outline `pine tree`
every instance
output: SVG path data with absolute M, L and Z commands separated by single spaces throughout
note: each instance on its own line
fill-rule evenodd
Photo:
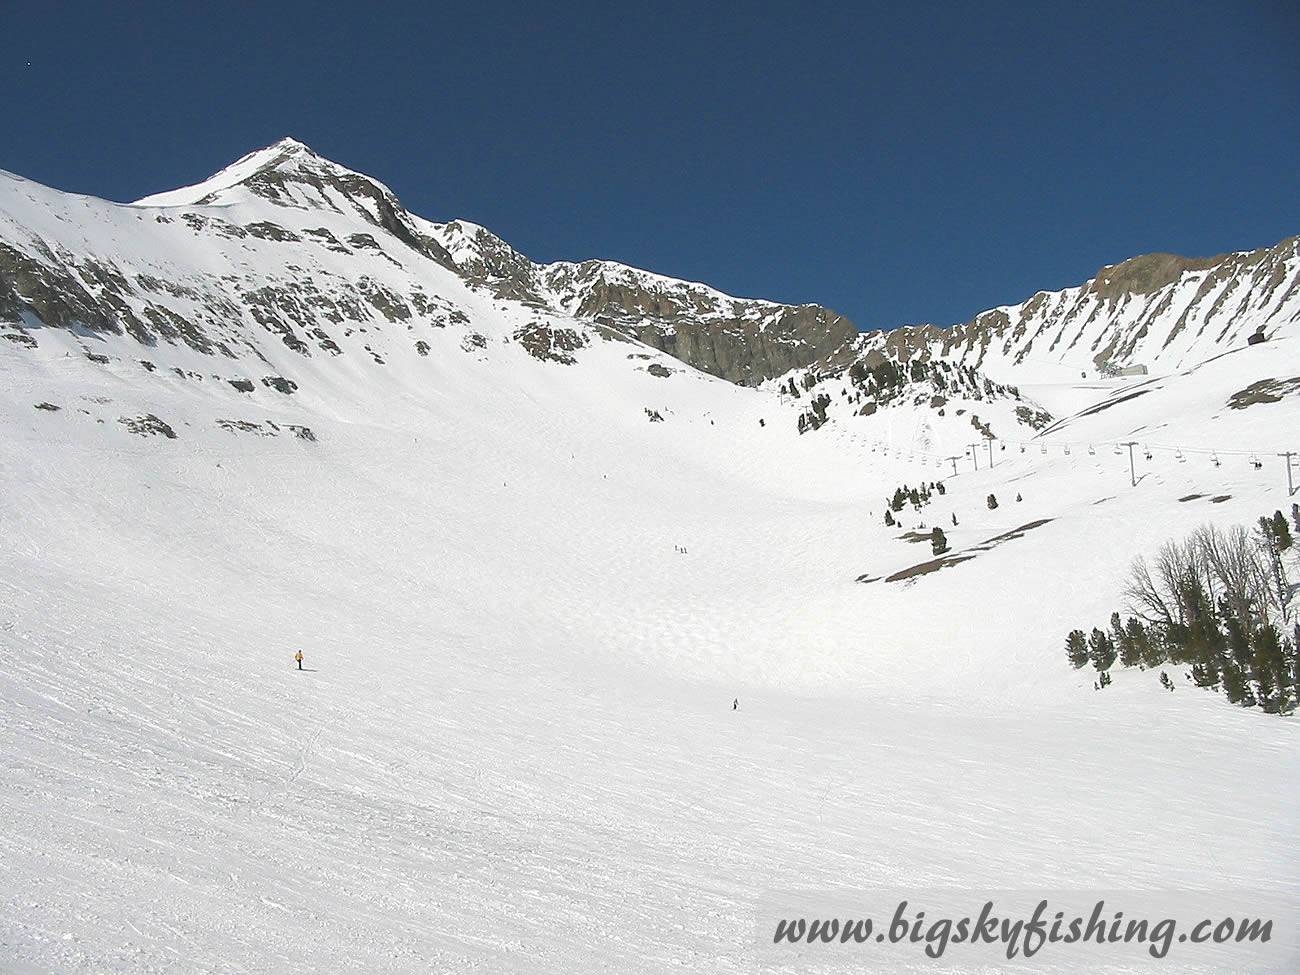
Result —
M 1250 694 L 1248 681 L 1245 673 L 1237 662 L 1230 657 L 1225 660 L 1222 670 L 1222 686 L 1226 697 L 1230 703 L 1245 706 L 1254 706 L 1254 698 Z
M 1098 628 L 1094 628 L 1089 639 L 1089 656 L 1095 669 L 1100 672 L 1108 670 L 1114 663 L 1116 658 L 1115 648 L 1106 633 Z
M 955 511 L 952 515 L 952 522 L 953 526 L 958 526 L 958 521 Z
M 1159 624 L 1154 624 L 1146 629 L 1146 639 L 1142 646 L 1142 667 L 1153 668 L 1170 661 L 1169 654 L 1169 644 L 1165 628 Z
M 1016 502 L 1022 502 L 1023 498 L 1019 492 L 1017 492 L 1016 499 L 1015 497 Z
M 990 510 L 998 508 L 998 503 L 994 494 L 990 493 L 987 498 L 987 506 Z
M 886 525 L 891 527 L 896 524 L 895 520 L 891 511 L 887 509 L 884 516 L 884 521 Z
M 1071 665 L 1076 669 L 1080 669 L 1088 663 L 1089 659 L 1087 640 L 1085 633 L 1079 629 L 1069 632 L 1066 643 L 1066 653 Z
M 948 551 L 949 546 L 945 535 L 943 531 L 940 527 L 936 526 L 931 531 L 932 554 L 936 556 L 941 555 Z
M 1285 704 L 1289 683 L 1286 664 L 1277 630 L 1270 623 L 1256 629 L 1253 640 L 1254 650 L 1252 672 L 1258 704 L 1268 713 L 1277 713 Z
M 1286 641 L 1285 655 L 1290 675 L 1290 699 L 1292 707 L 1300 705 L 1300 623 L 1296 623 L 1290 638 Z
M 939 481 L 936 486 L 938 492 L 941 496 L 946 493 L 946 489 L 942 481 Z
M 1276 510 L 1273 519 L 1273 534 L 1277 540 L 1279 551 L 1287 551 L 1293 546 L 1293 539 L 1286 519 L 1280 510 Z
M 1132 652 L 1127 632 L 1118 612 L 1113 612 L 1110 619 L 1110 627 L 1108 635 L 1117 653 L 1122 664 L 1125 658 L 1131 656 Z
M 1160 682 L 1167 690 L 1172 691 L 1174 690 L 1174 686 L 1166 671 L 1161 671 L 1160 678 Z
M 1120 660 L 1122 665 L 1126 667 L 1137 666 L 1144 666 L 1149 650 L 1149 638 L 1145 625 L 1138 618 L 1130 617 L 1125 628 L 1125 637 L 1120 650 Z

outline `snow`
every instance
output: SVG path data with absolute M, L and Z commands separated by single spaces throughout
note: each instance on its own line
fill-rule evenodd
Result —
M 136 201 L 133 205 L 147 207 L 194 206 L 204 199 L 234 187 L 263 169 L 280 164 L 296 156 L 313 155 L 306 145 L 294 139 L 286 137 L 270 146 L 245 155 L 206 180 L 194 185 L 150 195 Z
M 0 341 L 0 763 L 0 968 L 21 972 L 751 972 L 760 966 L 758 906 L 774 891 L 868 889 L 908 898 L 922 890 L 1236 890 L 1273 895 L 1296 917 L 1300 888 L 1295 842 L 1300 793 L 1296 722 L 1232 708 L 1219 696 L 1122 670 L 1102 693 L 1065 661 L 1065 632 L 1106 622 L 1131 558 L 1208 521 L 1242 524 L 1290 503 L 1278 458 L 1257 469 L 1226 450 L 1295 448 L 1295 398 L 1229 411 L 1230 394 L 1269 374 L 1295 344 L 1237 351 L 1210 367 L 1150 377 L 1152 393 L 1064 423 L 1037 446 L 936 465 L 915 440 L 946 456 L 972 437 L 912 406 L 797 435 L 797 403 L 709 378 L 638 344 L 592 340 L 572 367 L 534 361 L 511 337 L 536 311 L 480 293 L 436 265 L 402 269 L 369 252 L 197 235 L 131 210 L 19 183 L 0 208 L 4 240 L 33 237 L 113 256 L 127 273 L 272 275 L 287 247 L 329 294 L 331 274 L 405 288 L 411 275 L 470 318 L 465 328 L 369 321 L 333 355 L 298 356 L 242 320 L 235 359 L 59 329 L 29 328 L 37 349 Z M 866 582 L 931 558 L 882 524 L 884 500 L 898 484 L 943 478 L 948 492 L 905 524 L 940 524 L 958 551 L 1039 519 L 1052 520 L 965 563 L 901 583 Z M 1145 435 L 1163 444 L 1224 449 L 1224 465 L 1157 452 L 1131 488 L 1127 456 L 1075 447 Z M 1042 387 L 1042 401 L 1082 409 L 1136 383 Z M 945 970 L 899 946 L 856 967 L 896 972 Z M 171 424 L 178 439 L 135 437 L 118 419 L 149 412 Z M 1035 971 L 1098 971 L 1092 955 L 1059 947 Z M 322 211 L 290 227 L 372 231 L 355 216 Z M 200 211 L 243 225 L 274 209 L 252 200 Z M 279 436 L 227 432 L 217 419 L 276 424 Z M 288 397 L 257 381 L 272 372 L 296 381 Z M 844 961 L 800 958 L 799 971 L 842 970 Z M 1168 970 L 1195 970 L 1195 956 L 1176 947 Z M 310 426 L 315 443 L 289 436 L 289 423 Z M 677 370 L 665 380 L 644 371 L 654 361 Z M 470 354 L 461 345 L 470 329 L 486 340 Z

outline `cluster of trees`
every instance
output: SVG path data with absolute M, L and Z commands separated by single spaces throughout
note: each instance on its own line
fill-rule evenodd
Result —
M 1020 399 L 1017 387 L 1000 384 L 980 375 L 974 367 L 916 356 L 905 362 L 882 355 L 877 365 L 869 366 L 862 360 L 854 361 L 847 371 L 848 385 L 841 388 L 840 395 L 848 404 L 861 404 L 865 396 L 879 407 L 905 395 L 910 384 L 930 382 L 938 392 L 979 400 L 1007 396 Z M 797 400 L 827 379 L 844 377 L 843 371 L 822 375 L 811 369 L 799 375 L 792 375 L 779 386 L 781 392 Z M 826 393 L 822 393 L 812 398 L 810 409 L 800 414 L 798 421 L 800 433 L 817 429 L 826 422 L 831 399 Z
M 933 494 L 943 495 L 947 492 L 941 481 L 927 484 L 923 482 L 919 487 L 910 487 L 904 484 L 897 488 L 891 497 L 886 501 L 885 524 L 891 526 L 897 522 L 892 514 L 902 511 L 906 505 L 911 504 L 915 510 L 920 511 L 922 507 L 930 502 Z
M 1300 553 L 1287 518 L 1280 512 L 1260 517 L 1253 531 L 1239 525 L 1225 530 L 1207 524 L 1182 541 L 1166 541 L 1149 565 L 1145 558 L 1135 559 L 1124 593 L 1131 614 L 1125 623 L 1115 611 L 1107 629 L 1073 630 L 1066 639 L 1066 654 L 1075 669 L 1091 664 L 1098 672 L 1097 688 L 1109 685 L 1111 666 L 1154 668 L 1166 665 L 1185 666 L 1187 678 L 1198 687 L 1222 691 L 1231 703 L 1274 713 L 1290 713 L 1300 702 L 1300 623 L 1293 621 L 1295 589 L 1290 579 Z M 1293 505 L 1291 513 L 1296 532 L 1300 532 L 1300 505 Z M 1172 691 L 1173 681 L 1162 670 L 1161 682 Z
M 907 381 L 905 375 L 894 360 L 885 358 L 877 366 L 869 367 L 861 360 L 855 361 L 849 370 L 850 381 L 853 385 L 861 387 L 865 390 L 879 393 L 900 387 Z
M 822 393 L 812 398 L 809 410 L 799 415 L 798 422 L 798 429 L 800 434 L 817 429 L 828 420 L 827 410 L 832 401 L 829 395 Z
M 805 391 L 811 390 L 822 379 L 815 371 L 809 370 L 803 374 L 802 386 Z M 796 399 L 800 398 L 801 394 L 797 377 L 792 374 L 788 383 L 781 386 L 782 391 L 788 390 L 791 396 Z

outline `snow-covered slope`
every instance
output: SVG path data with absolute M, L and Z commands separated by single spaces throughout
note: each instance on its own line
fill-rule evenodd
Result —
M 862 345 L 869 349 L 887 349 L 903 359 L 935 355 L 973 365 L 1003 382 L 1063 382 L 1080 373 L 1094 379 L 1106 365 L 1118 368 L 1144 366 L 1153 375 L 1186 368 L 1242 345 L 1261 327 L 1270 338 L 1296 337 L 1300 321 L 1300 237 L 1291 237 L 1273 247 L 1203 259 L 1188 259 L 1165 254 L 1143 255 L 1106 268 L 1086 284 L 1056 292 L 1041 292 L 1024 302 L 989 310 L 966 324 L 949 327 L 915 326 L 863 336 Z
M 1290 505 L 1279 451 L 1294 448 L 1298 397 L 1276 364 L 1287 338 L 1159 376 L 1036 387 L 1056 426 L 1019 448 L 1008 419 L 981 414 L 1004 439 L 964 456 L 972 409 L 1014 411 L 1029 395 L 990 395 L 979 372 L 943 368 L 947 404 L 915 403 L 936 372 L 853 403 L 849 376 L 793 374 L 800 395 L 713 378 L 574 309 L 503 294 L 376 183 L 286 149 L 289 159 L 188 190 L 174 205 L 115 205 L 0 178 L 0 969 L 9 972 L 746 972 L 758 970 L 773 921 L 761 907 L 772 891 L 877 890 L 918 905 L 926 890 L 1237 890 L 1261 897 L 1289 924 L 1300 902 L 1294 840 L 1300 802 L 1295 721 L 1233 708 L 1181 680 L 1169 694 L 1150 672 L 1122 671 L 1103 693 L 1064 660 L 1064 633 L 1108 617 L 1131 558 L 1208 520 L 1229 525 Z M 847 960 L 857 970 L 935 972 L 918 945 L 876 946 Z M 884 500 L 898 485 L 944 480 L 946 493 L 884 525 Z M 1043 972 L 1097 972 L 1097 953 L 1061 944 L 1034 959 Z M 1239 959 L 1176 944 L 1164 970 L 1232 971 Z M 845 391 L 832 423 L 801 437 L 796 419 L 838 381 Z M 1129 458 L 1109 446 L 1143 424 L 1153 450 L 1130 487 Z M 966 560 L 922 572 L 934 524 Z M 956 971 L 1000 970 L 999 958 L 952 947 L 944 960 Z M 842 970 L 846 959 L 798 955 L 799 971 Z M 245 193 L 252 178 L 281 196 Z

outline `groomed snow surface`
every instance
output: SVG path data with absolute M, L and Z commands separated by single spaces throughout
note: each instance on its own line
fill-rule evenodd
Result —
M 0 392 L 0 970 L 27 973 L 751 972 L 762 968 L 772 933 L 758 908 L 772 892 L 870 890 L 913 901 L 927 890 L 1233 890 L 1271 894 L 1295 916 L 1300 899 L 1296 722 L 1237 709 L 1179 679 L 1171 694 L 1149 673 L 1119 671 L 1104 692 L 1065 662 L 1066 631 L 1106 623 L 1130 558 L 1207 520 L 1247 523 L 1288 503 L 1281 463 L 1152 461 L 1131 489 L 1126 455 L 1009 450 L 959 474 L 869 449 L 882 428 L 838 426 L 802 438 L 771 395 L 682 372 L 657 380 L 628 360 L 629 345 L 596 343 L 574 368 L 435 349 L 436 382 L 366 363 L 305 378 L 298 398 L 171 377 L 164 347 L 147 376 L 129 340 L 87 341 L 112 361 L 91 363 L 71 334 L 38 329 L 39 349 L 2 350 Z M 957 550 L 1041 518 L 1053 520 L 959 565 L 903 583 L 859 583 L 931 558 L 883 524 L 884 500 L 897 485 L 944 478 L 948 493 L 903 525 L 940 524 Z M 940 963 L 910 944 L 792 952 L 784 971 L 1000 971 L 1004 966 L 953 945 Z M 1206 429 L 1280 448 L 1296 429 L 1287 401 L 1229 414 Z M 1137 955 L 1107 969 L 1096 951 L 1058 945 L 1025 970 L 1059 972 L 1152 970 Z M 1068 426 L 1070 440 L 1123 436 L 1136 425 L 1120 405 Z M 1178 944 L 1157 971 L 1234 970 Z M 117 418 L 150 412 L 170 423 L 178 439 L 133 436 Z M 277 423 L 280 436 L 227 432 L 218 418 Z M 286 423 L 310 425 L 316 443 L 288 436 Z M 1197 416 L 1219 409 L 1214 389 Z

